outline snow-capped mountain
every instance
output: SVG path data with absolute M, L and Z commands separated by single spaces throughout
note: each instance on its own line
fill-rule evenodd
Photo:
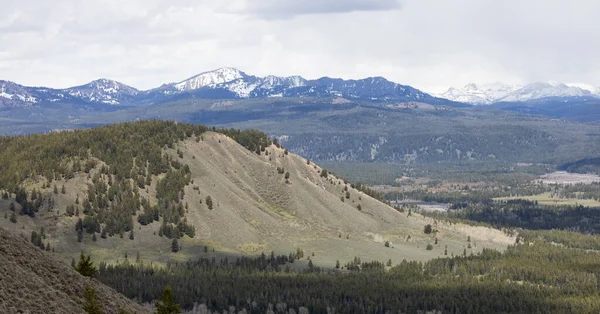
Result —
M 69 88 L 65 90 L 68 94 L 74 97 L 91 102 L 99 102 L 112 105 L 118 105 L 125 101 L 130 100 L 140 92 L 132 87 L 116 81 L 107 79 L 98 79 L 87 84 L 80 86 Z
M 382 77 L 373 77 L 356 80 L 347 80 L 336 78 L 323 77 L 315 80 L 308 80 L 299 76 L 280 77 L 271 75 L 263 77 L 252 76 L 234 68 L 226 67 L 196 75 L 180 82 L 165 84 L 157 88 L 145 91 L 141 91 L 119 82 L 107 79 L 100 79 L 84 85 L 63 89 L 54 89 L 42 87 L 27 87 L 10 82 L 0 81 L 0 106 L 41 106 L 78 105 L 76 108 L 114 110 L 122 106 L 133 106 L 148 105 L 190 98 L 221 99 L 239 99 L 285 97 L 313 97 L 344 98 L 348 100 L 365 101 L 421 102 L 435 104 L 464 105 L 434 97 L 410 86 L 400 84 L 389 81 Z M 115 109 L 110 109 L 112 105 Z
M 499 83 L 477 85 L 473 83 L 469 84 L 462 88 L 457 88 L 451 87 L 445 92 L 436 96 L 451 100 L 461 102 L 484 105 L 500 102 L 521 102 L 544 98 L 561 97 L 600 97 L 600 88 L 595 88 L 590 85 L 580 84 L 565 84 L 557 82 L 535 82 L 524 86 L 518 85 L 511 85 Z
M 477 104 L 490 104 L 512 92 L 522 87 L 522 86 L 497 83 L 477 85 L 472 83 L 460 88 L 451 87 L 445 92 L 436 96 L 459 102 Z
M 220 84 L 229 82 L 246 77 L 246 74 L 234 68 L 224 67 L 225 68 L 220 68 L 213 71 L 205 72 L 192 77 L 180 82 L 173 85 L 177 90 L 182 91 L 186 91 L 199 89 L 203 87 L 214 87 Z
M 43 87 L 30 87 L 21 85 L 8 81 L 0 81 L 0 108 L 36 106 L 45 106 L 62 103 L 79 104 L 92 104 L 113 105 L 130 104 L 140 92 L 134 88 L 112 80 L 104 79 L 100 79 L 84 85 L 63 89 L 55 89 Z
M 589 84 L 577 83 L 567 83 L 566 85 L 570 87 L 576 87 L 581 89 L 584 90 L 590 91 L 592 95 L 595 95 L 600 96 L 600 86 L 594 86 Z
M 572 87 L 562 83 L 556 82 L 538 82 L 526 85 L 521 88 L 511 92 L 497 100 L 497 102 L 519 102 L 551 97 L 575 97 L 592 96 L 592 92 L 576 87 Z
M 34 104 L 38 101 L 31 91 L 24 87 L 13 82 L 7 81 L 0 81 L 0 107 L 17 106 L 28 106 Z
M 347 80 L 325 77 L 314 80 L 308 80 L 298 76 L 280 77 L 276 76 L 256 77 L 233 68 L 221 68 L 213 71 L 205 72 L 180 82 L 161 86 L 158 90 L 165 95 L 171 95 L 183 92 L 193 93 L 205 97 L 261 98 L 267 97 L 340 97 L 358 100 L 381 101 L 416 101 L 429 102 L 435 104 L 442 103 L 446 100 L 439 99 L 411 87 L 391 82 L 381 77 L 375 77 L 358 80 Z

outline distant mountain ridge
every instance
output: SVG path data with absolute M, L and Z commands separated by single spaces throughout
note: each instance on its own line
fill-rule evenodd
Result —
M 572 97 L 591 97 L 600 98 L 600 88 L 585 84 L 567 84 L 549 81 L 551 82 L 537 82 L 525 85 L 512 85 L 500 83 L 484 84 L 477 84 L 471 83 L 461 88 L 451 87 L 445 93 L 436 94 L 436 96 L 450 100 L 474 104 L 485 105 L 502 102 L 524 102 L 541 99 L 555 97 L 559 98 Z
M 264 77 L 249 75 L 235 68 L 226 67 L 201 73 L 179 82 L 166 84 L 156 88 L 144 91 L 110 79 L 99 79 L 84 85 L 61 89 L 55 89 L 43 87 L 29 87 L 8 81 L 0 81 L 0 107 L 15 107 L 42 106 L 55 103 L 68 103 L 72 104 L 136 106 L 160 103 L 174 98 L 237 99 L 291 97 L 339 97 L 351 100 L 369 101 L 420 102 L 438 105 L 447 104 L 456 105 L 460 104 L 433 96 L 410 86 L 392 82 L 382 77 L 372 77 L 356 80 L 323 77 L 312 81 L 299 76 L 280 77 L 271 75 Z

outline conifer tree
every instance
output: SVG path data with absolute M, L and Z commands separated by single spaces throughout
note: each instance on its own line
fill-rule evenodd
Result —
M 157 301 L 156 304 L 157 314 L 177 314 L 181 313 L 180 306 L 174 302 L 174 298 L 171 286 L 167 286 L 163 289 L 163 293 L 160 301 Z
M 15 212 L 12 212 L 11 217 L 10 215 L 10 220 L 12 223 L 16 223 L 17 222 L 17 218 Z
M 95 289 L 91 286 L 90 285 L 86 285 L 84 293 L 84 298 L 85 302 L 83 306 L 83 309 L 86 313 L 91 314 L 102 314 L 104 313 L 101 307 L 98 303 Z
M 97 273 L 97 269 L 93 264 L 91 260 L 91 255 L 85 256 L 84 257 L 83 251 L 80 255 L 80 258 L 79 262 L 75 268 L 75 270 L 81 274 L 81 275 L 94 278 L 95 277 Z
M 179 245 L 177 238 L 175 238 L 172 240 L 171 249 L 173 253 L 174 253 L 178 252 L 180 248 Z

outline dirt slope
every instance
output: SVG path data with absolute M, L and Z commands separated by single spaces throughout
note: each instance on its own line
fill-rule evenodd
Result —
M 0 313 L 83 313 L 83 292 L 86 284 L 92 284 L 96 289 L 98 300 L 106 313 L 118 313 L 121 308 L 133 313 L 148 313 L 143 308 L 110 288 L 96 281 L 80 275 L 63 263 L 53 259 L 46 253 L 35 247 L 22 238 L 0 228 Z

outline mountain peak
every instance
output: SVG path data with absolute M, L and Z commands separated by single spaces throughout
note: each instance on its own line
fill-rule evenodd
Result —
M 210 71 L 201 73 L 185 80 L 175 84 L 174 87 L 180 91 L 184 91 L 198 89 L 207 86 L 216 86 L 214 85 L 230 82 L 247 76 L 245 73 L 237 69 L 230 67 L 223 67 Z
M 113 105 L 121 104 L 124 99 L 137 95 L 139 91 L 132 87 L 114 80 L 104 78 L 100 78 L 87 84 L 66 89 L 66 91 L 69 95 L 92 102 L 98 102 Z

